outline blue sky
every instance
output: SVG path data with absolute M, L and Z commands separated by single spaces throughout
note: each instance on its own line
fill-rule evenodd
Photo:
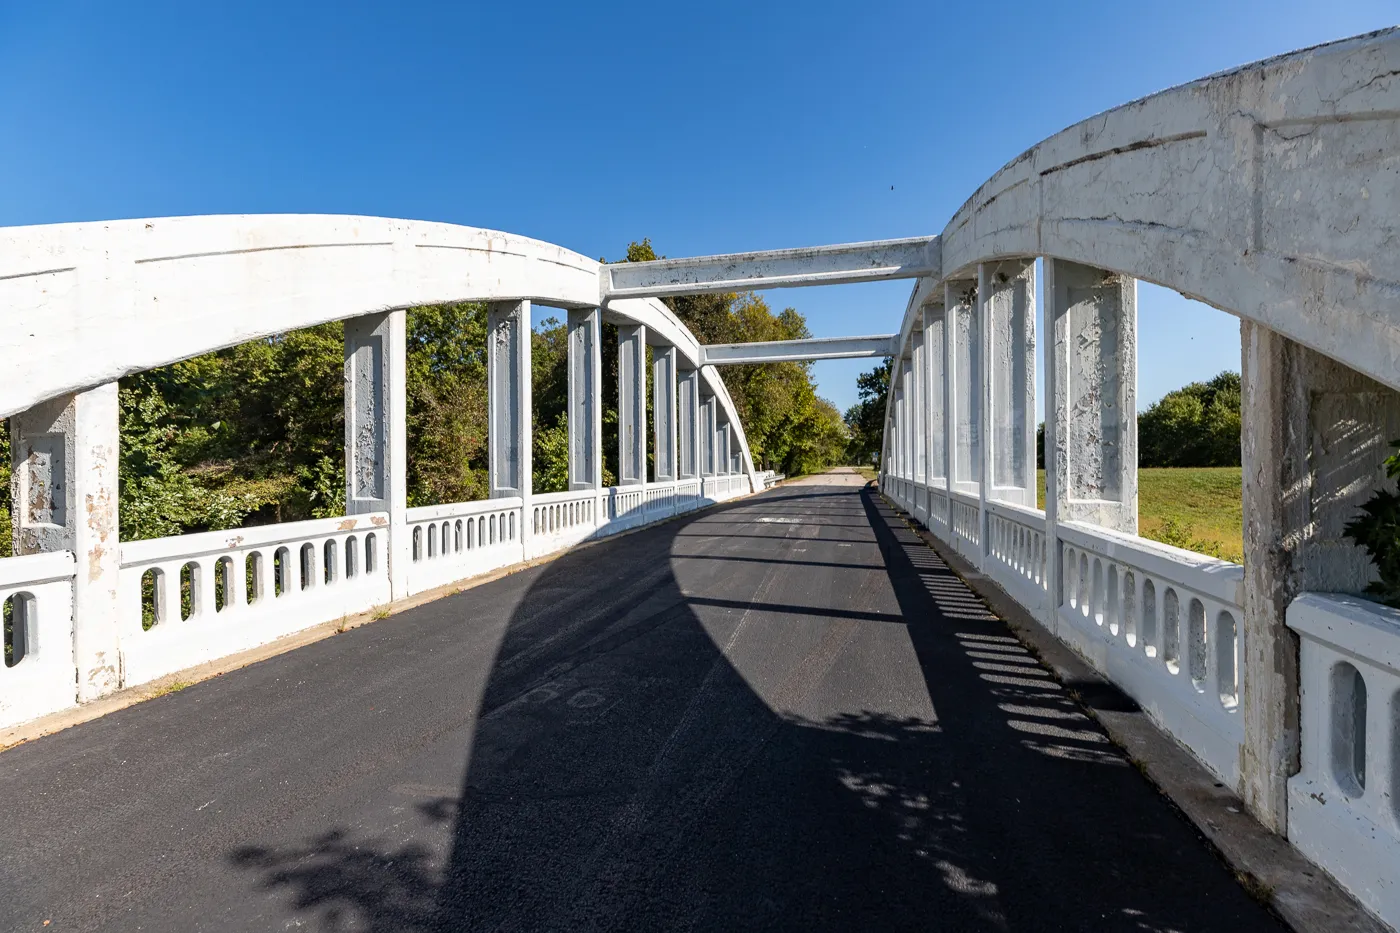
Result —
M 0 225 L 205 213 L 304 212 L 357 213 L 440 220 L 508 230 L 612 259 L 643 235 L 674 256 L 936 233 L 980 182 L 1030 145 L 1095 112 L 1226 67 L 1392 24 L 1398 7 L 1388 2 L 982 3 L 729 3 L 644 4 L 259 2 L 121 4 L 0 1 Z M 1144 405 L 1173 387 L 1239 365 L 1235 319 L 1146 286 L 1140 294 L 1140 397 Z M 816 335 L 887 333 L 899 325 L 907 283 L 769 292 L 769 302 L 802 310 Z M 854 377 L 868 363 L 818 363 L 820 391 L 843 408 L 854 400 Z

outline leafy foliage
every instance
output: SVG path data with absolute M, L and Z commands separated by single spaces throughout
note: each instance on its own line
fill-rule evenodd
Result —
M 1145 467 L 1183 467 L 1238 466 L 1241 462 L 1240 440 L 1241 424 L 1241 384 L 1239 373 L 1225 371 L 1206 383 L 1195 382 L 1167 394 L 1138 417 L 1139 465 Z
M 1379 579 L 1369 584 L 1366 592 L 1388 606 L 1400 609 L 1400 495 L 1393 489 L 1382 489 L 1360 508 L 1362 513 L 1345 527 L 1345 534 L 1366 551 L 1377 568 Z M 1391 443 L 1397 451 L 1383 462 L 1387 479 L 1400 478 L 1400 440 Z
M 850 433 L 846 454 L 847 462 L 860 465 L 869 465 L 877 461 L 883 448 L 884 420 L 886 401 L 893 360 L 887 357 L 880 366 L 857 377 L 858 403 L 847 410 L 844 419 Z

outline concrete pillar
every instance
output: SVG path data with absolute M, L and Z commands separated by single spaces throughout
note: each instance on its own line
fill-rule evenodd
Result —
M 729 423 L 725 420 L 720 420 L 717 427 L 716 436 L 716 471 L 718 475 L 727 475 L 731 472 L 729 450 Z
M 677 449 L 678 445 L 677 404 L 677 366 L 678 352 L 674 346 L 658 347 L 653 347 L 653 412 L 655 420 L 654 437 L 654 473 L 656 482 L 673 482 L 677 477 Z
M 980 330 L 976 280 L 948 280 L 945 284 L 945 330 L 947 427 L 950 487 L 974 495 L 979 493 L 981 476 L 980 428 L 981 418 Z
M 119 436 L 118 384 L 113 382 L 87 391 L 57 398 L 11 417 L 12 467 L 11 485 L 13 546 L 15 555 L 71 550 L 76 556 L 73 613 L 73 655 L 77 668 L 76 698 L 81 702 L 109 694 L 120 686 L 119 589 L 120 558 L 118 492 Z M 67 651 L 62 645 L 39 650 Z
M 901 477 L 907 481 L 912 479 L 913 472 L 911 463 L 912 457 L 911 417 L 910 362 L 906 357 L 899 360 L 900 372 L 899 413 L 900 463 Z
M 924 340 L 924 363 L 923 382 L 926 387 L 925 462 L 929 484 L 938 479 L 946 480 L 946 420 L 944 372 L 946 364 L 943 309 L 941 305 L 926 305 L 922 311 Z
M 595 308 L 568 311 L 568 414 L 569 450 L 569 490 L 602 489 L 602 403 L 601 311 Z
M 715 454 L 717 422 L 717 402 L 714 396 L 702 396 L 700 409 L 701 415 L 700 431 L 701 453 L 700 463 L 702 476 L 714 476 L 716 472 L 716 459 Z
M 532 466 L 530 384 L 531 374 L 530 305 L 529 301 L 492 303 L 488 308 L 488 378 L 490 494 L 492 498 L 516 497 L 529 498 Z
M 1035 259 L 1018 259 L 980 265 L 978 290 L 981 306 L 983 376 L 982 417 L 983 503 L 992 499 L 1036 507 L 1035 301 Z M 986 511 L 983 507 L 983 531 L 987 526 Z
M 677 389 L 678 452 L 679 478 L 692 479 L 700 475 L 700 408 L 699 371 L 692 369 L 680 369 L 678 373 Z
M 646 333 L 645 326 L 620 324 L 618 328 L 619 432 L 619 486 L 644 485 L 646 480 Z
M 1343 537 L 1344 526 L 1384 481 L 1381 463 L 1389 452 L 1388 442 L 1400 436 L 1400 394 L 1261 326 L 1242 321 L 1242 420 L 1244 587 L 1241 709 L 1246 733 L 1241 763 L 1242 796 L 1253 814 L 1269 828 L 1285 833 L 1287 816 L 1286 780 L 1299 769 L 1299 676 L 1297 639 L 1285 624 L 1285 608 L 1302 591 L 1359 593 L 1375 573 L 1368 556 Z
M 344 325 L 344 406 L 346 473 L 346 515 L 386 512 L 390 516 L 385 549 L 392 598 L 404 597 L 411 551 L 406 512 L 406 311 L 398 310 L 348 319 Z
M 904 362 L 904 459 L 904 473 L 911 483 L 918 480 L 918 382 L 916 377 L 917 367 L 913 357 L 913 346 L 910 346 L 910 355 Z M 913 506 L 913 496 L 910 496 L 910 506 Z
M 923 326 L 922 313 L 915 320 L 911 336 L 911 355 L 912 415 L 911 422 L 913 445 L 913 478 L 916 483 L 926 484 L 928 480 L 928 451 L 927 447 L 928 409 L 926 342 Z
M 1137 534 L 1136 280 L 1121 275 L 1061 260 L 1046 259 L 1047 326 L 1051 333 L 1046 379 L 1048 403 L 1046 422 L 1047 509 L 1053 521 L 1082 521 L 1131 534 Z

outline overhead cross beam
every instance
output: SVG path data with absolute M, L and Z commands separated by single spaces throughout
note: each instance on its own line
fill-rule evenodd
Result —
M 762 251 L 633 263 L 605 264 L 600 271 L 601 301 L 613 298 L 655 297 L 760 289 L 864 282 L 941 276 L 940 237 L 930 236 L 794 249 Z
M 703 364 L 714 365 L 785 362 L 830 359 L 881 357 L 892 355 L 897 347 L 897 335 L 802 339 L 798 340 L 707 345 L 701 347 Z

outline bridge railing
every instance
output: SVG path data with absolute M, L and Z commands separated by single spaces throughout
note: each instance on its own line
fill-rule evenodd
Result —
M 1295 600 L 1288 609 L 1288 623 L 1301 641 L 1301 770 L 1288 781 L 1290 836 L 1304 853 L 1325 867 L 1386 917 L 1400 916 L 1400 768 L 1400 612 L 1355 597 L 1310 593 Z
M 518 496 L 407 509 L 407 531 L 410 537 L 409 565 L 406 582 L 406 595 L 413 595 L 525 560 L 523 499 Z
M 1243 567 L 1177 548 L 1081 523 L 1061 522 L 1057 528 L 1062 576 L 1055 631 L 1142 705 L 1155 720 L 1186 745 L 1229 786 L 1238 785 L 1244 729 L 1240 711 L 1240 647 L 1239 620 L 1242 616 Z
M 119 641 L 123 684 L 134 686 L 389 601 L 385 546 L 388 517 L 384 512 L 357 516 L 314 520 L 128 542 L 121 546 Z
M 73 654 L 73 596 L 76 560 L 70 551 L 63 551 L 0 559 L 0 604 L 13 635 L 0 668 L 0 727 L 29 720 L 73 704 L 78 673 Z

